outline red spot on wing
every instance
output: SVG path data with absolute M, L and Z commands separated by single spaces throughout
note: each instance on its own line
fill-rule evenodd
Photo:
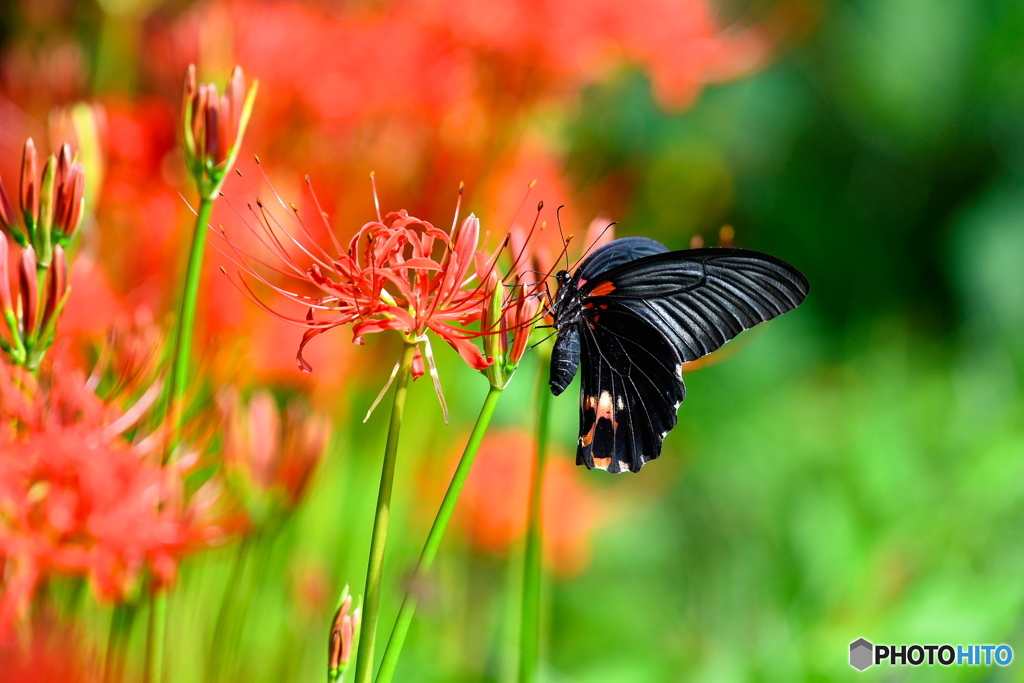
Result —
M 602 296 L 607 295 L 616 290 L 615 286 L 612 282 L 608 281 L 600 284 L 590 292 L 589 296 Z

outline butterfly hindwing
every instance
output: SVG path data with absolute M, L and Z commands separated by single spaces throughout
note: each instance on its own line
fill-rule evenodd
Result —
M 580 433 L 576 463 L 613 472 L 638 471 L 646 461 L 659 457 L 664 436 L 676 425 L 678 407 L 686 394 L 681 373 L 681 360 L 668 339 L 652 328 L 640 329 L 621 311 L 608 307 L 595 316 L 598 320 L 585 323 L 581 334 L 582 364 L 580 411 Z
M 575 373 L 577 360 L 581 361 L 580 435 L 576 463 L 613 472 L 638 471 L 644 463 L 659 456 L 665 435 L 676 425 L 678 407 L 685 395 L 681 365 L 712 352 L 742 331 L 797 307 L 809 291 L 807 280 L 792 266 L 767 254 L 739 249 L 712 248 L 670 252 L 653 239 L 634 237 L 613 241 L 587 258 L 573 276 L 562 280 L 554 312 L 559 335 L 552 361 L 552 390 L 560 394 Z

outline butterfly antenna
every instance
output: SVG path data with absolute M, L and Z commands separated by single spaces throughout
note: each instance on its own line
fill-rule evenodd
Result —
M 544 204 L 543 200 L 538 202 L 536 214 L 532 225 L 519 251 L 515 256 L 511 266 L 507 277 L 516 273 L 521 261 L 527 250 L 531 239 L 532 239 L 537 228 L 540 223 L 540 217 Z M 506 237 L 506 244 L 510 245 L 511 231 Z
M 617 222 L 611 222 L 599 233 L 577 260 L 577 264 L 583 261 L 591 251 L 600 241 L 609 230 L 617 224 Z
M 562 250 L 555 259 L 555 263 L 550 270 L 545 273 L 545 278 L 550 278 L 558 266 L 558 262 L 563 256 L 567 255 L 568 248 L 573 238 L 573 235 L 569 235 L 564 241 Z
M 564 235 L 561 224 L 560 215 L 561 210 L 565 207 L 561 204 L 556 210 L 556 221 L 560 237 L 563 243 L 563 252 L 566 262 L 566 270 L 571 270 L 569 262 L 567 249 L 568 243 Z
M 535 343 L 528 347 L 526 351 L 530 351 L 542 344 L 557 333 L 553 332 L 552 333 Z

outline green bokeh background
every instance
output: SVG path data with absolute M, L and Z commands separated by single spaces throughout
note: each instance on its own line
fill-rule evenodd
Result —
M 738 244 L 779 255 L 801 268 L 813 285 L 805 306 L 757 332 L 731 359 L 687 376 L 688 396 L 661 459 L 635 477 L 578 471 L 615 504 L 616 515 L 593 540 L 593 559 L 583 576 L 547 582 L 543 681 L 637 681 L 1024 680 L 1021 666 L 852 670 L 847 663 L 847 645 L 862 635 L 875 643 L 1008 643 L 1024 658 L 1024 402 L 1020 386 L 1024 362 L 1024 3 L 1013 0 L 825 1 L 810 32 L 759 73 L 732 83 L 709 86 L 690 110 L 670 115 L 656 106 L 644 75 L 632 72 L 588 89 L 566 132 L 571 178 L 580 189 L 615 172 L 635 189 L 618 234 L 647 234 L 680 249 L 695 232 L 711 236 L 723 222 L 736 226 Z M 316 615 L 297 609 L 289 586 L 296 568 L 312 562 L 328 567 L 333 581 L 361 586 L 387 411 L 358 423 L 376 387 L 354 387 L 333 458 L 321 469 L 311 498 L 261 554 L 243 588 L 245 616 L 236 681 L 321 681 L 331 606 Z M 515 668 L 519 558 L 482 556 L 454 536 L 443 545 L 434 582 L 413 626 L 397 681 L 510 681 Z M 455 434 L 465 434 L 486 385 L 444 350 L 440 360 L 456 425 L 443 427 L 428 383 L 414 385 L 398 483 L 382 621 L 386 630 L 431 514 L 414 495 L 420 459 L 442 458 Z M 171 680 L 202 681 L 205 653 L 235 548 L 204 553 L 187 564 L 171 605 Z M 530 360 L 498 411 L 497 424 L 519 424 L 537 372 Z M 576 408 L 572 389 L 554 403 L 554 440 L 567 447 L 575 441 Z M 109 610 L 95 607 L 82 620 L 103 635 Z

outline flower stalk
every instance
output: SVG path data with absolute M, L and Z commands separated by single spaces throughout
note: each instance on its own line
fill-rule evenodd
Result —
M 544 371 L 550 355 L 550 346 L 543 345 L 544 352 L 539 354 L 540 358 L 537 389 L 537 411 L 536 454 L 532 475 L 528 513 L 528 521 L 523 578 L 519 681 L 523 683 L 532 683 L 537 680 L 540 640 L 541 584 L 541 557 L 542 537 L 541 522 L 543 491 L 543 474 L 545 470 L 549 432 L 550 395 Z
M 212 199 L 203 198 L 200 203 L 194 228 L 182 293 L 179 304 L 178 321 L 174 340 L 169 387 L 169 401 L 172 429 L 172 436 L 166 457 L 170 457 L 170 452 L 175 446 L 179 435 L 182 422 L 182 400 L 187 386 L 192 342 L 206 241 L 206 231 L 214 203 Z
M 396 379 L 396 387 L 387 437 L 370 547 L 364 594 L 364 606 L 362 616 L 361 633 L 356 658 L 355 683 L 371 683 L 374 660 L 374 650 L 379 612 L 381 583 L 393 485 L 400 431 L 417 342 L 406 337 Z
M 243 101 L 244 79 L 240 66 L 234 68 L 224 96 L 219 95 L 216 86 L 209 84 L 197 84 L 195 66 L 190 64 L 186 77 L 182 104 L 183 148 L 186 165 L 200 195 L 200 199 L 179 303 L 178 318 L 172 354 L 167 399 L 170 432 L 163 457 L 164 464 L 171 459 L 180 439 L 183 420 L 183 399 L 187 385 L 194 326 L 205 250 L 207 229 L 215 200 L 228 173 L 234 165 L 255 100 L 258 84 L 254 81 Z M 146 647 L 146 681 L 159 683 L 161 679 L 166 625 L 166 591 L 158 590 L 152 598 L 149 616 Z
M 377 683 L 387 683 L 392 680 L 403 644 L 414 615 L 418 599 L 417 589 L 432 564 L 463 487 L 503 391 L 503 387 L 492 386 L 489 390 L 463 453 L 429 532 L 391 633 L 376 680 Z

